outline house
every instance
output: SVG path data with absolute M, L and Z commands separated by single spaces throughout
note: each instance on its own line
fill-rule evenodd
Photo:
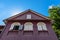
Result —
M 6 19 L 4 21 L 5 24 L 4 29 L 1 33 L 0 38 L 0 40 L 57 40 L 56 34 L 55 33 L 52 28 L 52 22 L 50 21 L 53 21 L 49 18 L 43 15 L 36 12 L 32 10 L 29 9 L 25 11 L 13 16 Z
M 5 25 L 0 25 L 0 34 L 3 30 Z

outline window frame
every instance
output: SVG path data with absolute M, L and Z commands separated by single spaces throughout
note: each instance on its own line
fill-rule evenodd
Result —
M 26 22 L 24 25 L 24 31 L 33 31 L 33 23 L 32 22 Z M 29 26 L 26 30 L 26 25 L 29 23 L 30 23 L 31 26 L 27 25 Z M 31 27 L 31 30 L 28 28 Z
M 31 14 L 27 14 L 26 17 L 26 19 L 31 19 Z
M 37 26 L 38 31 L 47 31 L 47 27 L 45 23 L 43 22 L 39 22 L 38 21 Z M 42 29 L 39 29 L 39 25 L 41 28 Z
M 15 22 L 13 23 L 12 23 L 9 29 L 9 31 L 18 31 L 21 25 L 19 22 Z M 18 30 L 14 30 L 14 26 L 16 25 L 19 26 Z

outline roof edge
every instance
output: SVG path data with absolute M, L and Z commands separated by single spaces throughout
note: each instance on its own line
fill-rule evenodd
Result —
M 51 20 L 51 19 L 44 15 L 42 15 L 42 14 L 37 12 L 30 9 L 23 11 L 18 14 L 12 16 L 8 18 L 3 20 L 3 22 L 7 22 L 8 19 L 16 17 L 21 14 L 25 14 L 23 13 L 30 11 L 40 16 L 49 20 Z

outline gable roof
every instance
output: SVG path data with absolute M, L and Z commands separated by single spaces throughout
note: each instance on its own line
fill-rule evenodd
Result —
M 6 21 L 14 18 L 25 13 L 29 11 L 35 13 L 35 14 L 44 18 L 48 20 L 52 20 L 46 16 L 43 15 L 30 9 L 29 9 L 27 10 L 26 10 L 16 15 L 15 15 L 3 20 L 5 22 Z

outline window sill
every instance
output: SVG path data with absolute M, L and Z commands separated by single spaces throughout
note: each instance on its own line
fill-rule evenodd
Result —
M 37 30 L 43 32 L 47 32 L 49 30 Z
M 11 35 L 14 34 L 14 35 L 18 34 L 19 30 L 9 30 L 9 33 L 8 31 L 7 35 Z
M 25 36 L 32 36 L 33 35 L 33 31 L 31 30 L 27 31 L 29 30 L 23 32 L 24 37 Z
M 32 30 L 23 30 L 26 31 L 34 31 Z
M 11 32 L 13 31 L 16 32 L 20 30 L 9 30 Z

